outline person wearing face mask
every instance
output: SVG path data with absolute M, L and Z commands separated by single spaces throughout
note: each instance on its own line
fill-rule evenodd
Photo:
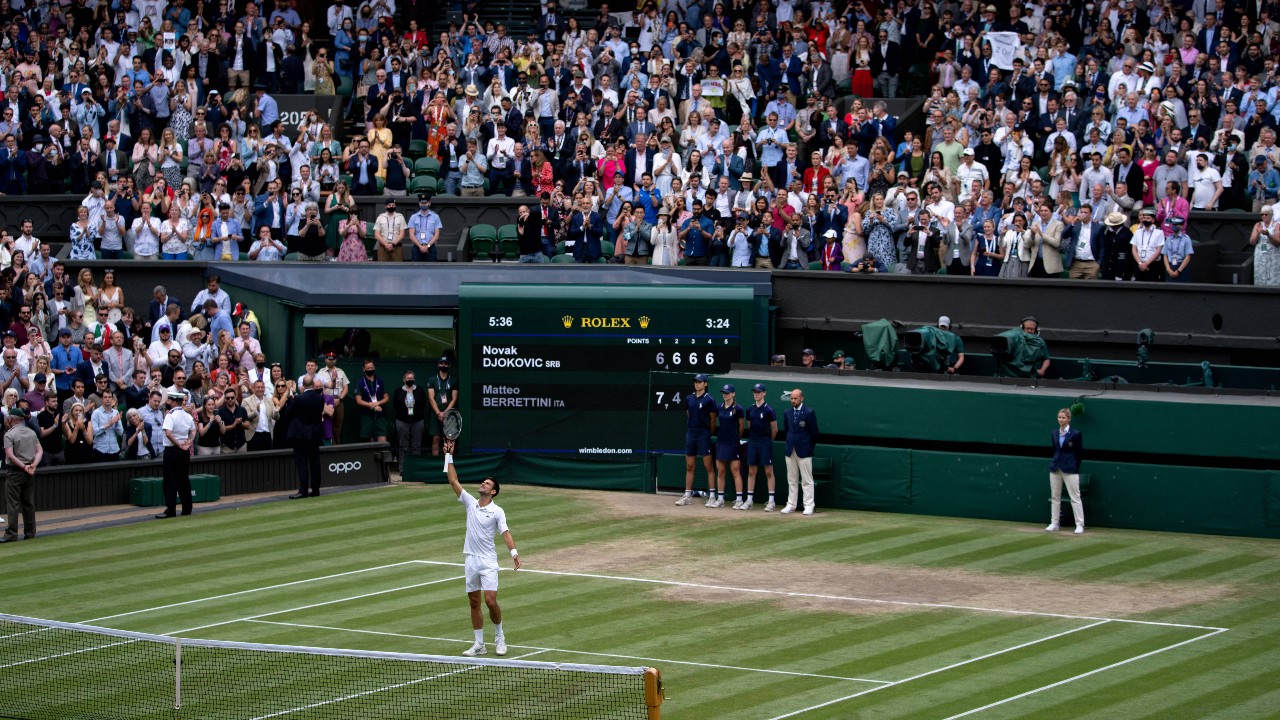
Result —
M 1155 223 L 1155 211 L 1151 208 L 1143 208 L 1140 216 L 1141 226 L 1133 235 L 1131 242 L 1131 252 L 1136 265 L 1135 280 L 1160 283 L 1164 278 L 1164 266 L 1161 258 L 1165 242 L 1164 232 Z
M 425 421 L 430 412 L 426 391 L 416 385 L 414 372 L 410 370 L 404 373 L 402 387 L 398 388 L 393 397 L 393 405 L 395 414 L 398 443 L 398 459 L 403 469 L 403 459 L 407 454 L 418 455 L 422 449 L 422 438 L 425 426 Z
M 429 425 L 428 429 L 432 438 L 432 453 L 434 457 L 439 455 L 443 433 L 443 417 L 447 411 L 456 407 L 458 400 L 458 390 L 454 379 L 450 373 L 450 360 L 446 357 L 441 357 L 437 364 L 438 374 L 432 377 L 429 383 L 429 393 L 427 397 L 430 407 Z
M 376 375 L 376 368 L 373 359 L 366 359 L 363 365 L 363 376 L 357 383 L 356 403 L 361 409 L 361 419 L 360 438 L 365 441 L 387 442 L 390 425 L 385 407 L 390 401 L 384 384 Z

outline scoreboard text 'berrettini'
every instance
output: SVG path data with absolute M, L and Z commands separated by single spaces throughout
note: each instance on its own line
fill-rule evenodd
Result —
M 646 414 L 652 410 L 672 414 L 670 422 L 654 423 L 662 429 L 648 440 L 650 447 L 666 451 L 683 448 L 682 396 L 691 390 L 694 373 L 726 373 L 732 364 L 757 361 L 752 290 L 747 287 L 546 285 L 462 285 L 459 292 L 460 386 L 472 453 L 523 452 L 561 455 L 636 456 L 645 448 Z M 650 383 L 650 371 L 687 372 L 691 381 L 673 385 L 667 374 L 661 387 Z

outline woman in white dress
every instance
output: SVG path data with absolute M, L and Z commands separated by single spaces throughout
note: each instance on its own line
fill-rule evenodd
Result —
M 677 231 L 670 221 L 670 210 L 664 208 L 659 210 L 657 223 L 650 234 L 653 246 L 652 265 L 659 266 L 673 266 L 677 264 L 679 251 Z
M 670 195 L 672 188 L 672 180 L 676 175 L 680 161 L 680 156 L 675 152 L 670 138 L 663 137 L 660 145 L 660 149 L 653 162 L 653 175 L 655 183 L 664 197 Z

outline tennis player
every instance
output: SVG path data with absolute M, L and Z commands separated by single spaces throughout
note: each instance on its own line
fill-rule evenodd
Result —
M 494 501 L 500 490 L 498 481 L 491 477 L 484 478 L 479 485 L 479 500 L 464 490 L 457 476 L 452 457 L 454 441 L 445 439 L 445 472 L 459 502 L 465 507 L 467 516 L 464 549 L 465 581 L 470 607 L 475 643 L 462 654 L 469 656 L 485 655 L 487 651 L 483 638 L 483 613 L 481 601 L 488 607 L 491 620 L 495 627 L 496 655 L 503 656 L 508 653 L 497 596 L 499 567 L 495 547 L 494 536 L 500 534 L 512 558 L 515 570 L 521 569 L 521 561 L 507 525 L 505 512 Z

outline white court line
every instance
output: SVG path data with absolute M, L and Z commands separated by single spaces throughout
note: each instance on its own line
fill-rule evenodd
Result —
M 1112 621 L 1102 620 L 1088 625 L 1075 628 L 1042 638 L 966 660 L 962 661 L 873 688 L 773 717 L 769 720 L 781 720 L 840 703 L 881 690 L 896 686 L 962 666 L 1021 649 L 1040 643 L 1059 638 L 1070 634 L 1102 625 Z
M 397 689 L 473 670 L 481 666 L 477 665 L 410 681 L 388 685 L 380 688 L 347 695 L 289 709 L 255 717 L 251 720 L 263 720 L 312 709 L 352 699 L 363 697 L 390 690 Z M 522 655 L 512 659 L 522 659 L 540 654 L 543 650 Z
M 465 575 L 451 577 L 418 583 L 320 602 L 233 619 L 159 634 L 169 636 L 173 636 L 226 625 L 255 620 L 266 617 L 304 610 L 396 592 L 465 579 Z
M 1025 692 L 952 716 L 945 720 L 954 720 L 971 715 L 1035 694 L 1100 673 L 1105 671 L 1204 639 L 1217 635 L 1226 630 L 1218 630 L 1120 661 L 1112 664 Z
M 395 563 L 289 582 L 216 595 L 137 610 L 80 621 L 84 625 L 117 618 L 210 601 L 303 584 L 392 568 L 416 563 L 418 561 L 406 561 Z
M 511 648 L 534 650 L 541 652 L 551 652 L 642 661 L 656 665 L 670 664 L 729 670 L 846 681 L 882 684 L 891 684 L 891 681 L 852 677 L 838 676 L 727 665 L 653 658 L 629 655 L 583 651 L 535 646 L 516 645 L 512 644 Z M 263 620 L 251 620 L 257 623 L 304 628 L 426 640 L 471 644 L 470 640 L 357 629 L 320 625 Z
M 1035 611 L 1029 611 L 938 603 L 921 602 L 784 591 L 756 588 L 718 585 L 646 578 L 524 568 L 518 572 L 632 582 L 710 590 L 716 590 L 780 596 L 929 608 L 947 609 L 1076 620 L 1098 621 L 1216 631 L 1225 631 L 1226 628 L 1178 623 L 1092 616 L 1085 616 Z M 418 560 L 413 562 L 424 564 L 462 567 L 462 563 L 440 561 Z M 508 568 L 499 568 L 505 572 Z
M 354 596 L 341 598 L 239 618 L 163 633 L 154 633 L 158 635 L 175 636 L 205 629 L 256 620 L 260 618 L 376 596 L 394 592 L 465 579 L 465 575 L 446 578 L 366 593 Z M 21 661 L 0 667 L 0 669 L 73 655 L 138 642 L 137 640 L 128 640 L 124 641 Z M 42 631 L 50 628 L 41 628 Z

